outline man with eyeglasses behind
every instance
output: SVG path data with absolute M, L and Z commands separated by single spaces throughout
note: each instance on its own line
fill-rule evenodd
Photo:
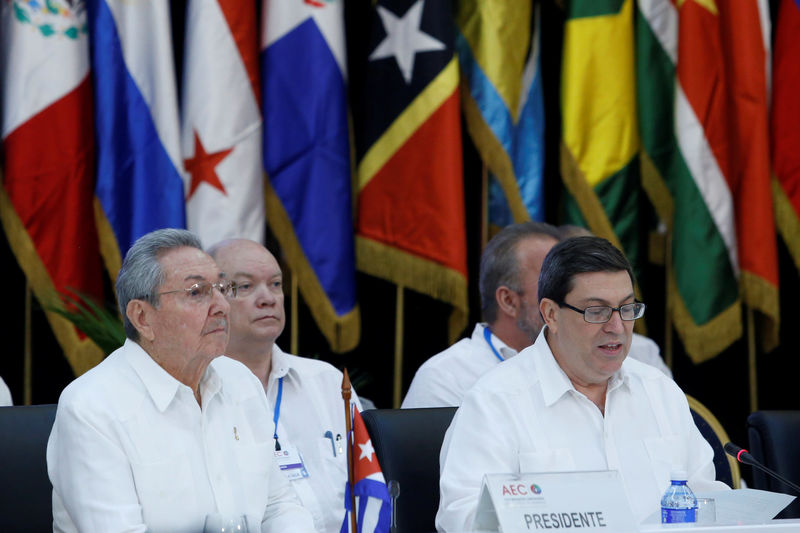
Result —
M 607 241 L 596 237 L 576 237 L 560 242 L 545 257 L 538 284 L 539 309 L 546 324 L 535 343 L 510 360 L 492 369 L 468 392 L 447 433 L 441 451 L 440 505 L 435 524 L 440 532 L 469 531 L 473 526 L 484 473 L 525 473 L 610 470 L 619 471 L 635 519 L 639 522 L 658 509 L 661 495 L 670 482 L 670 469 L 685 469 L 692 490 L 720 490 L 728 487 L 714 479 L 713 451 L 694 425 L 685 396 L 673 381 L 653 367 L 628 358 L 634 321 L 644 315 L 645 305 L 634 300 L 634 274 L 624 255 Z
M 206 515 L 217 514 L 237 520 L 244 514 L 251 532 L 314 531 L 312 520 L 273 461 L 269 423 L 272 418 L 259 383 L 245 366 L 222 355 L 228 340 L 228 301 L 232 286 L 210 256 L 203 252 L 198 238 L 186 230 L 164 229 L 140 237 L 127 253 L 115 284 L 127 342 L 94 368 L 71 383 L 61 395 L 47 450 L 48 471 L 53 487 L 54 531 L 83 532 L 139 531 L 180 533 L 203 531 Z

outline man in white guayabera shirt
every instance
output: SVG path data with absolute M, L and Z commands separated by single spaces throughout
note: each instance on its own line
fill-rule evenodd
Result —
M 658 509 L 661 495 L 670 482 L 670 470 L 677 469 L 687 471 L 689 484 L 695 490 L 719 490 L 727 487 L 715 480 L 712 450 L 694 425 L 685 396 L 674 382 L 657 369 L 628 357 L 634 321 L 644 315 L 644 304 L 635 301 L 633 271 L 622 253 L 605 240 L 595 237 L 576 237 L 560 242 L 545 257 L 538 284 L 539 307 L 545 326 L 534 344 L 484 375 L 466 395 L 445 437 L 440 456 L 440 504 L 436 520 L 438 531 L 455 532 L 472 530 L 484 474 L 612 470 L 618 471 L 635 518 L 640 521 Z
M 218 513 L 229 518 L 245 515 L 251 532 L 314 531 L 312 520 L 273 460 L 271 416 L 261 385 L 245 365 L 221 355 L 228 341 L 228 303 L 225 297 L 233 288 L 210 256 L 203 252 L 198 238 L 186 230 L 164 229 L 142 236 L 128 251 L 116 282 L 117 294 L 127 338 L 123 346 L 90 371 L 75 380 L 62 392 L 47 450 L 48 471 L 53 487 L 54 530 L 68 532 L 112 532 L 195 533 L 203 530 L 206 515 Z
M 344 493 L 347 476 L 346 424 L 341 396 L 342 372 L 326 362 L 289 354 L 279 348 L 275 341 L 284 329 L 285 321 L 282 271 L 273 255 L 259 243 L 244 239 L 230 239 L 212 246 L 209 251 L 219 266 L 236 285 L 236 294 L 229 297 L 231 333 L 226 355 L 244 363 L 260 381 L 269 403 L 273 419 L 268 427 L 273 431 L 275 451 L 283 465 L 283 472 L 291 482 L 301 502 L 311 512 L 318 533 L 339 533 L 344 517 Z M 352 403 L 360 410 L 359 398 L 353 393 Z

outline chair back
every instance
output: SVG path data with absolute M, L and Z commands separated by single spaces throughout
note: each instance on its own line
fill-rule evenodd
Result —
M 53 528 L 52 507 L 52 486 L 48 478 L 46 459 L 46 447 L 56 413 L 56 404 L 48 405 L 20 406 L 0 407 L 0 531 L 23 531 L 27 533 L 52 532 Z
M 435 517 L 439 503 L 439 454 L 445 433 L 456 411 L 455 407 L 442 408 L 396 409 L 367 410 L 361 413 L 386 480 L 399 482 L 400 493 L 397 499 L 396 514 L 397 533 L 418 533 L 435 532 Z
M 778 473 L 792 482 L 800 483 L 800 455 L 796 449 L 800 441 L 800 411 L 756 411 L 748 416 L 747 423 L 750 452 L 754 458 L 766 467 Z M 753 467 L 753 488 L 784 493 L 795 496 L 800 496 L 788 486 Z M 800 498 L 777 515 L 778 518 L 800 518 Z
M 714 465 L 716 473 L 716 479 L 735 489 L 740 488 L 741 477 L 738 462 L 724 451 L 724 445 L 730 441 L 726 432 L 716 417 L 699 401 L 687 394 L 690 410 L 695 423 L 700 432 L 710 445 L 714 453 Z

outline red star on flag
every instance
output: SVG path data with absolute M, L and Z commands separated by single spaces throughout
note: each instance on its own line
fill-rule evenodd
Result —
M 227 194 L 225 189 L 215 171 L 215 167 L 234 149 L 232 148 L 212 153 L 207 153 L 200 139 L 196 130 L 194 131 L 195 145 L 194 157 L 185 160 L 185 170 L 191 174 L 191 184 L 189 193 L 187 198 L 190 198 L 201 183 L 205 182 L 214 187 L 220 190 L 223 194 Z

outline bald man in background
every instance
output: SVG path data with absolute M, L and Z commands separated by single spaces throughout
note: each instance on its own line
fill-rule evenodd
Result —
M 282 463 L 282 469 L 297 493 L 303 506 L 310 511 L 318 532 L 339 533 L 344 517 L 344 492 L 347 475 L 346 427 L 341 394 L 342 372 L 325 362 L 289 354 L 279 348 L 275 341 L 284 329 L 285 320 L 282 270 L 274 256 L 260 243 L 243 239 L 234 239 L 221 242 L 211 247 L 209 253 L 236 287 L 235 295 L 229 299 L 230 339 L 224 354 L 245 364 L 261 382 L 272 410 L 274 426 L 275 455 Z M 350 404 L 361 410 L 360 402 L 355 392 Z

